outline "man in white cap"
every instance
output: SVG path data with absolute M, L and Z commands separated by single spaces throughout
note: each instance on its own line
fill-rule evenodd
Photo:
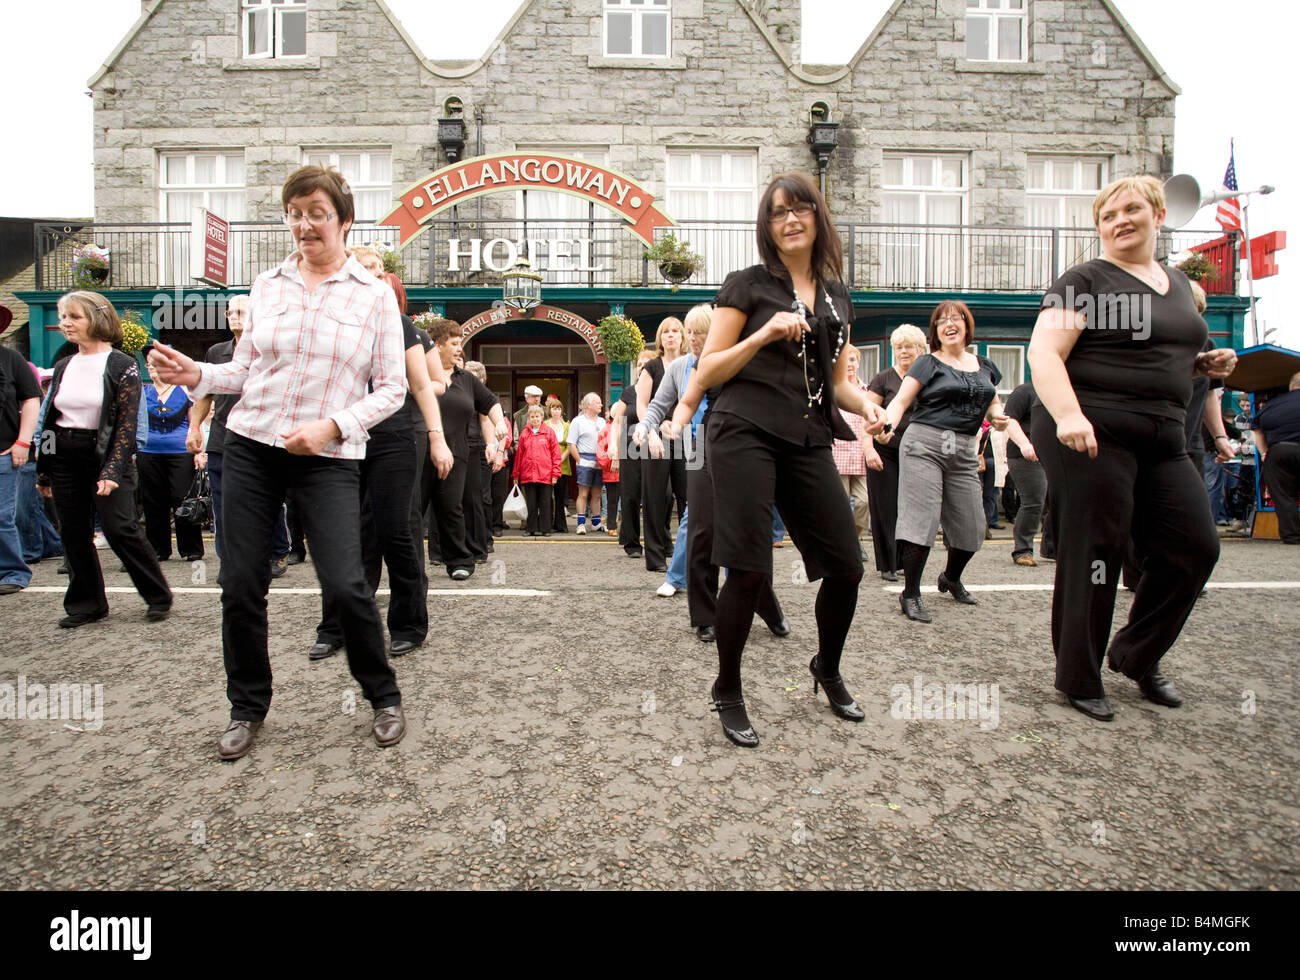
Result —
M 527 425 L 527 414 L 530 407 L 540 405 L 543 392 L 541 388 L 535 385 L 529 385 L 523 390 L 526 404 L 513 415 L 514 431 L 516 435 Z

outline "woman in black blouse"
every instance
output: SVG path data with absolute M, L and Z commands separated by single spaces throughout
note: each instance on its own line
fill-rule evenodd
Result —
M 60 627 L 73 628 L 104 618 L 109 610 L 99 559 L 93 543 L 94 519 L 97 514 L 110 545 L 124 564 L 138 592 L 147 603 L 147 619 L 160 621 L 169 615 L 173 596 L 155 555 L 137 521 L 134 493 L 137 478 L 134 460 L 141 380 L 135 359 L 113 348 L 124 337 L 116 311 L 102 294 L 80 290 L 63 296 L 58 303 L 61 331 L 77 348 L 77 354 L 57 362 L 49 392 L 45 428 L 40 439 L 37 469 L 40 494 L 54 498 L 70 574 Z
M 472 575 L 475 564 L 468 537 L 467 521 L 473 518 L 464 511 L 464 490 L 468 467 L 478 465 L 477 458 L 472 459 L 468 434 L 470 425 L 480 426 L 480 415 L 488 416 L 494 429 L 495 441 L 500 444 L 508 439 L 508 431 L 499 401 L 478 379 L 456 364 L 463 342 L 460 324 L 440 318 L 427 325 L 427 331 L 439 354 L 443 369 L 452 375 L 446 390 L 438 399 L 446 441 L 455 460 L 450 472 L 435 482 L 436 503 L 434 508 L 437 518 L 441 557 L 452 580 L 463 581 Z
M 821 194 L 805 174 L 791 173 L 777 176 L 765 190 L 758 208 L 757 235 L 761 264 L 730 274 L 717 294 L 710 333 L 690 385 L 701 390 L 722 386 L 711 407 L 706 439 L 717 510 L 727 516 L 714 527 L 713 563 L 731 570 L 717 600 L 715 628 L 720 670 L 711 695 L 727 738 L 748 748 L 759 744 L 745 711 L 740 672 L 742 654 L 760 592 L 772 570 L 771 525 L 773 504 L 778 505 L 804 561 L 808 581 L 823 579 L 815 604 L 820 649 L 809 665 L 816 686 L 825 686 L 832 710 L 842 718 L 860 722 L 864 717 L 839 675 L 840 656 L 855 610 L 862 569 L 852 514 L 831 454 L 831 438 L 855 438 L 837 407 L 863 415 L 871 432 L 880 430 L 884 413 L 848 383 L 844 357 L 854 310 L 842 278 L 842 248 Z
M 895 535 L 898 511 L 899 460 L 898 446 L 912 414 L 909 409 L 889 438 L 875 437 L 866 449 L 868 501 L 876 567 L 885 581 L 897 582 L 897 571 L 901 568 Z M 903 380 L 916 360 L 927 348 L 926 335 L 913 324 L 902 324 L 891 333 L 890 342 L 894 357 L 894 364 L 874 376 L 868 384 L 867 398 L 886 409 L 897 395 Z
M 960 604 L 978 604 L 960 582 L 961 574 L 984 540 L 986 527 L 978 468 L 978 443 L 981 424 L 987 416 L 1001 429 L 1006 427 L 995 388 L 1002 376 L 993 363 L 966 350 L 974 341 L 974 317 L 968 307 L 959 301 L 944 301 L 931 314 L 929 334 L 930 354 L 917 358 L 888 409 L 888 434 L 914 404 L 911 421 L 900 447 L 899 512 L 896 535 L 906 585 L 899 601 L 903 613 L 914 621 L 932 621 L 920 600 L 920 579 L 941 519 L 948 545 L 946 570 L 938 576 L 939 592 L 949 592 Z
M 1101 244 L 1101 258 L 1069 269 L 1045 294 L 1028 353 L 1035 389 L 1045 411 L 1033 411 L 1031 440 L 1046 473 L 1057 536 L 1057 564 L 1052 614 L 1052 635 L 1056 661 L 1056 687 L 1077 710 L 1100 722 L 1114 718 L 1101 682 L 1101 661 L 1136 681 L 1145 698 L 1171 708 L 1182 704 L 1182 696 L 1159 669 L 1159 662 L 1175 641 L 1218 558 L 1219 546 L 1204 487 L 1187 453 L 1184 420 L 1195 374 L 1224 378 L 1235 368 L 1235 354 L 1229 349 L 1202 352 L 1208 327 L 1196 310 L 1187 277 L 1155 260 L 1156 239 L 1165 216 L 1164 188 L 1155 177 L 1141 176 L 1116 179 L 1098 194 L 1092 209 Z M 1125 627 L 1109 638 L 1121 563 L 1131 535 L 1145 566 Z

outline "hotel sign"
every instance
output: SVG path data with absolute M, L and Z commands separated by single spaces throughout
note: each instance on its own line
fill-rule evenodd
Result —
M 653 196 L 624 175 L 576 158 L 552 154 L 506 153 L 459 162 L 436 171 L 401 193 L 397 206 L 377 223 L 400 228 L 400 248 L 421 233 L 425 224 L 443 210 L 482 195 L 521 190 L 533 190 L 566 193 L 598 204 L 622 216 L 629 226 L 627 230 L 646 244 L 653 244 L 655 228 L 674 224 L 655 204 Z
M 583 338 L 592 350 L 597 364 L 602 365 L 608 363 L 597 329 L 594 324 L 567 310 L 544 305 L 536 307 L 527 318 L 519 310 L 506 306 L 497 307 L 476 315 L 462 323 L 462 340 L 467 343 L 472 336 L 493 325 L 514 321 L 555 323 L 573 331 Z

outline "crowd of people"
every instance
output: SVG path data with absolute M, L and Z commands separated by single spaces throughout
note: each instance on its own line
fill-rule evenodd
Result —
M 1046 292 L 1028 353 L 1034 379 L 999 399 L 1000 369 L 974 351 L 976 317 L 962 301 L 941 301 L 924 329 L 903 323 L 890 333 L 891 366 L 864 380 L 838 236 L 822 194 L 804 174 L 780 174 L 762 193 L 757 224 L 758 265 L 729 274 L 713 302 L 664 320 L 607 416 L 599 392 L 584 393 L 572 419 L 559 399 L 530 384 L 514 414 L 487 387 L 484 365 L 464 360 L 461 325 L 438 315 L 407 316 L 405 290 L 374 249 L 346 245 L 355 205 L 338 172 L 308 165 L 286 180 L 281 198 L 296 250 L 226 308 L 232 336 L 198 362 L 159 342 L 150 346 L 147 385 L 134 358 L 119 351 L 123 330 L 113 305 L 98 292 L 70 292 L 59 301 L 60 326 L 70 345 L 42 389 L 40 372 L 0 346 L 0 594 L 26 587 L 32 562 L 64 551 L 69 577 L 61 626 L 74 629 L 109 614 L 95 538 L 98 526 L 155 620 L 167 618 L 173 600 L 161 563 L 204 556 L 202 529 L 184 506 L 198 469 L 211 482 L 231 723 L 217 744 L 223 760 L 250 752 L 272 697 L 266 598 L 270 580 L 309 553 L 322 588 L 321 619 L 306 656 L 317 661 L 341 651 L 374 710 L 373 737 L 381 747 L 401 741 L 406 725 L 391 659 L 417 650 L 429 634 L 427 565 L 442 566 L 453 581 L 467 581 L 507 529 L 507 501 L 516 487 L 527 508 L 521 529 L 531 538 L 570 533 L 617 535 L 624 552 L 664 578 L 659 597 L 686 591 L 689 621 L 700 641 L 716 643 L 719 669 L 709 695 L 727 738 L 741 747 L 760 743 L 745 706 L 740 663 L 755 613 L 777 637 L 791 632 L 772 585 L 772 549 L 787 528 L 817 589 L 815 653 L 807 669 L 840 719 L 865 718 L 838 670 L 870 547 L 876 572 L 888 583 L 903 578 L 899 610 L 912 622 L 933 622 L 920 594 L 930 552 L 940 534 L 947 552 L 936 586 L 960 605 L 978 605 L 962 574 L 999 520 L 998 487 L 1013 525 L 1010 559 L 1019 567 L 1056 559 L 1051 635 L 1057 662 L 1056 686 L 1075 709 L 1100 722 L 1113 718 L 1100 677 L 1104 660 L 1156 703 L 1177 708 L 1183 698 L 1160 668 L 1218 559 L 1215 522 L 1226 494 L 1216 469 L 1235 454 L 1215 390 L 1236 359 L 1208 341 L 1200 290 L 1153 255 L 1165 208 L 1160 182 L 1146 176 L 1113 181 L 1093 205 L 1102 257 L 1069 270 Z M 1285 542 L 1300 543 L 1300 374 L 1251 422 Z M 1150 298 L 1150 323 L 1095 323 L 1098 298 L 1125 292 Z M 1127 626 L 1109 638 L 1121 566 L 1135 595 Z M 389 571 L 388 643 L 375 599 L 382 565 Z M 34 491 L 53 499 L 57 533 Z

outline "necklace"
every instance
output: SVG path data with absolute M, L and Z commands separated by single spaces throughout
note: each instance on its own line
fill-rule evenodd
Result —
M 801 338 L 798 354 L 802 366 L 809 408 L 815 403 L 821 405 L 824 389 L 824 376 L 820 377 L 817 392 L 812 392 L 808 366 L 809 356 L 809 340 L 813 335 L 811 330 Z M 824 299 L 838 327 L 835 348 L 831 358 L 832 368 L 839 355 L 844 343 L 844 324 L 836 308 L 828 289 L 823 285 Z M 793 309 L 807 320 L 811 320 L 813 315 L 794 289 L 792 284 L 792 292 L 794 296 Z

